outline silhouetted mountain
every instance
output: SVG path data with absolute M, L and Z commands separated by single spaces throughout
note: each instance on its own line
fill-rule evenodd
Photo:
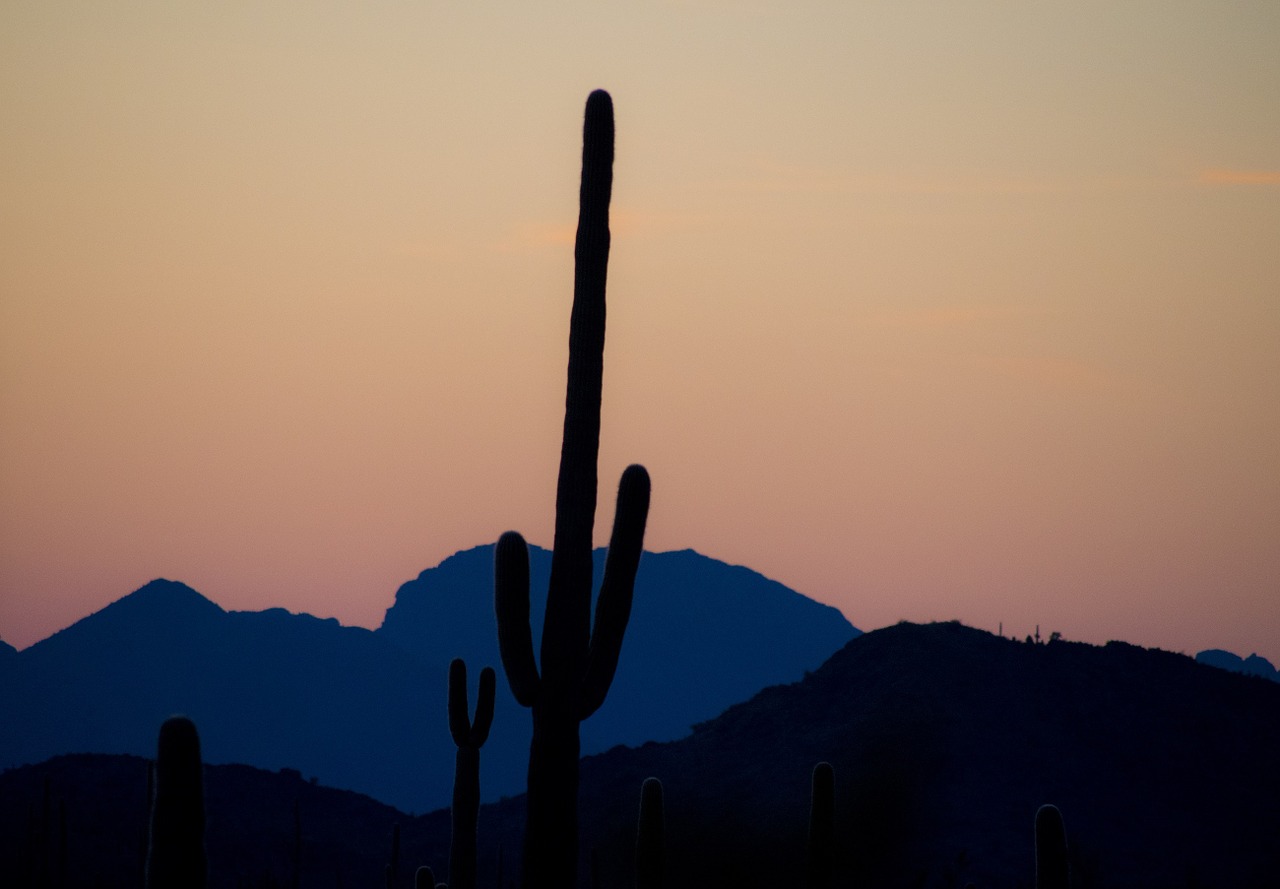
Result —
M 492 603 L 492 546 L 461 552 L 402 588 L 382 630 L 375 632 L 275 609 L 262 612 L 227 612 L 181 583 L 158 580 L 20 653 L 0 675 L 0 712 L 13 715 L 0 737 L 0 767 L 36 761 L 67 752 L 150 754 L 160 722 L 175 711 L 190 715 L 200 728 L 206 762 L 241 762 L 272 770 L 291 766 L 332 786 L 355 789 L 406 809 L 424 811 L 449 803 L 455 750 L 445 718 L 447 663 L 455 655 L 468 658 L 473 689 L 481 665 L 498 665 Z M 678 735 L 766 685 L 799 677 L 857 632 L 833 609 L 821 606 L 749 571 L 686 552 L 644 555 L 636 595 L 634 628 L 624 643 L 618 683 L 593 732 L 584 732 L 584 751 Z M 523 790 L 530 733 L 529 714 L 516 706 L 500 680 L 494 727 L 483 754 L 482 787 L 486 800 Z M 546 553 L 534 551 L 534 613 L 541 619 Z M 765 633 L 745 627 L 743 614 L 761 623 Z M 673 684 L 685 669 L 699 681 Z M 663 608 L 673 630 L 662 633 Z
M 859 633 L 836 609 L 813 601 L 749 569 L 716 561 L 689 550 L 645 554 L 636 581 L 632 611 L 615 678 L 603 707 L 581 727 L 583 753 L 598 752 L 615 745 L 668 740 L 686 735 L 695 722 L 708 719 L 766 686 L 798 679 Z M 463 657 L 474 672 L 486 664 L 501 670 L 493 601 L 493 544 L 460 552 L 401 586 L 377 634 L 397 644 L 443 675 L 451 657 Z M 522 789 L 530 729 L 528 712 L 517 705 L 500 675 L 493 731 L 484 752 L 510 749 L 519 765 L 517 789 Z M 536 650 L 540 642 L 551 558 L 549 550 L 530 546 L 530 621 Z M 594 551 L 596 593 L 603 573 L 605 549 Z
M 1184 656 L 1117 643 L 1099 647 L 1061 641 L 1041 646 L 1015 642 L 952 623 L 923 626 L 904 624 L 860 636 L 799 684 L 770 688 L 674 743 L 615 750 L 585 761 L 582 772 L 583 848 L 597 850 L 602 885 L 621 885 L 634 843 L 635 815 L 642 780 L 651 774 L 664 781 L 671 886 L 800 884 L 811 768 L 824 759 L 836 768 L 837 836 L 842 837 L 839 885 L 1030 885 L 1032 820 L 1038 805 L 1052 801 L 1063 810 L 1079 886 L 1273 886 L 1280 869 L 1280 687 L 1200 666 Z M 487 841 L 511 847 L 519 835 L 519 802 L 510 801 L 482 812 Z
M 1195 658 L 1197 662 L 1233 672 L 1262 677 L 1280 683 L 1280 673 L 1267 659 L 1253 653 L 1247 658 L 1242 658 L 1230 652 L 1218 648 L 1199 652 Z
M 13 658 L 17 656 L 17 650 L 12 646 L 0 639 L 0 665 L 11 663 Z
M 1034 867 L 1031 826 L 1037 806 L 1051 800 L 1064 812 L 1076 887 L 1271 887 L 1280 871 L 1280 758 L 1280 688 L 1198 665 L 1186 657 L 1115 642 L 1101 647 L 1065 642 L 1027 645 L 954 624 L 902 625 L 862 635 L 797 684 L 769 688 L 677 741 L 616 749 L 584 760 L 582 770 L 583 855 L 595 858 L 600 886 L 630 886 L 641 781 L 652 774 L 664 782 L 669 887 L 800 885 L 811 766 L 823 759 L 835 766 L 839 886 L 1030 886 Z M 410 820 L 364 798 L 307 785 L 297 773 L 268 774 L 234 766 L 206 769 L 212 889 L 231 888 L 240 875 L 291 874 L 292 800 L 301 799 L 303 887 L 332 886 L 340 869 L 344 885 L 380 885 L 393 820 L 403 824 L 402 882 L 424 860 L 443 879 L 449 827 L 445 811 Z M 0 875 L 14 872 L 53 841 L 40 841 L 44 776 L 50 776 L 50 812 L 66 799 L 70 869 L 81 882 L 107 889 L 135 885 L 112 876 L 124 867 L 135 876 L 146 778 L 143 763 L 129 758 L 69 757 L 0 775 Z M 494 885 L 500 856 L 508 878 L 518 870 L 523 797 L 483 807 L 480 817 L 480 885 Z
M 151 753 L 159 723 L 176 711 L 188 714 L 199 724 L 207 761 L 251 763 L 266 768 L 297 767 L 339 786 L 356 787 L 394 799 L 446 799 L 449 780 L 444 751 L 448 738 L 435 713 L 414 704 L 405 690 L 426 688 L 429 679 L 417 663 L 367 630 L 274 609 L 262 612 L 227 612 L 183 584 L 159 579 L 21 653 L 0 686 L 0 703 L 14 718 L 0 737 L 0 765 L 32 762 L 65 752 Z M 418 786 L 405 788 L 402 763 L 394 768 L 380 762 L 379 749 L 420 756 L 423 750 L 439 750 L 440 767 L 422 773 Z

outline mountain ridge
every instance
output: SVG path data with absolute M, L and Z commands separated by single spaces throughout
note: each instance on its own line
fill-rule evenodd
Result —
M 380 630 L 341 626 L 336 620 L 272 609 L 256 612 L 225 610 L 183 583 L 158 579 L 4 661 L 0 676 L 0 712 L 13 715 L 12 728 L 0 733 L 0 767 L 44 760 L 59 753 L 149 753 L 156 725 L 173 712 L 185 712 L 201 725 L 207 761 L 298 768 L 337 787 L 359 790 L 414 812 L 447 804 L 451 790 L 454 745 L 444 722 L 448 661 L 465 657 L 474 684 L 483 665 L 499 667 L 492 607 L 492 544 L 460 552 L 401 586 Z M 644 555 L 614 695 L 583 733 L 584 752 L 678 736 L 768 683 L 792 679 L 820 662 L 856 632 L 838 612 L 753 573 L 692 553 Z M 486 757 L 486 800 L 522 789 L 530 730 L 527 712 L 517 706 L 502 681 Z M 763 602 L 769 617 L 759 623 L 804 644 L 779 644 L 764 652 L 743 647 L 740 632 L 724 612 L 753 611 Z M 541 622 L 541 573 L 550 554 L 533 549 L 534 613 Z M 691 669 L 695 663 L 703 681 L 669 689 L 672 671 Z M 407 781 L 402 762 L 413 762 Z
M 1280 673 L 1269 660 L 1253 652 L 1245 659 L 1231 652 L 1220 649 L 1210 649 L 1197 653 L 1195 658 L 1197 662 L 1232 672 L 1259 677 L 1275 682 L 1280 682 Z
M 854 638 L 804 679 L 764 689 L 676 741 L 615 748 L 582 760 L 582 886 L 593 861 L 599 885 L 629 885 L 635 845 L 635 809 L 643 779 L 656 775 L 665 786 L 668 887 L 712 885 L 763 887 L 800 881 L 811 769 L 821 759 L 835 768 L 837 835 L 841 837 L 836 884 L 889 886 L 1030 885 L 1033 872 L 1032 821 L 1039 804 L 1053 802 L 1064 812 L 1075 887 L 1187 886 L 1271 887 L 1280 862 L 1279 761 L 1273 752 L 1280 733 L 1280 687 L 1207 667 L 1183 655 L 1116 642 L 1101 646 L 1060 640 L 1036 646 L 951 623 L 895 625 Z M 442 877 L 449 831 L 447 810 L 411 818 L 350 794 L 320 793 L 292 768 L 268 773 L 230 766 L 206 768 L 211 825 L 241 821 L 227 803 L 253 807 L 232 848 L 225 834 L 211 844 L 212 888 L 229 887 L 248 861 L 287 876 L 294 799 L 302 799 L 306 867 L 332 851 L 323 883 L 342 865 L 347 883 L 380 883 L 390 822 L 402 823 L 404 873 L 425 862 Z M 483 807 L 480 818 L 480 884 L 517 871 L 524 800 L 518 795 Z M 0 819 L 19 827 L 40 798 L 40 775 L 83 762 L 75 759 L 0 774 Z M 69 809 L 92 808 L 77 796 L 87 784 L 139 819 L 146 771 L 133 761 L 110 787 L 91 770 L 76 778 Z M 23 830 L 0 831 L 0 858 L 24 855 Z M 361 841 L 352 845 L 334 825 L 356 825 Z M 121 829 L 116 819 L 101 826 L 105 836 Z M 128 849 L 129 834 L 117 834 L 115 846 Z

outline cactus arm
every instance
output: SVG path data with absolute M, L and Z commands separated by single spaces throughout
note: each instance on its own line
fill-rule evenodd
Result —
M 536 664 L 534 660 L 529 619 L 529 565 L 527 545 L 518 532 L 506 532 L 500 538 L 495 549 L 495 604 L 501 660 L 514 697 L 522 706 L 531 707 L 538 697 L 540 683 Z
M 494 714 L 496 675 L 493 667 L 484 667 L 480 675 L 475 717 L 471 725 L 469 741 L 471 746 L 478 748 L 484 744 L 488 737 Z
M 622 643 L 631 611 L 634 583 L 643 547 L 643 539 L 650 498 L 650 481 L 647 471 L 641 465 L 632 465 L 625 470 L 620 481 L 613 528 L 598 602 L 580 703 L 579 719 L 586 719 L 603 704 L 616 671 Z
M 467 678 L 465 661 L 455 657 L 450 663 L 448 677 L 448 717 L 451 735 L 456 746 L 461 747 L 468 746 L 471 725 L 468 712 L 467 695 Z

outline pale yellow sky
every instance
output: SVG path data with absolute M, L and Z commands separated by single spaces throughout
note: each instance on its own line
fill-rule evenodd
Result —
M 1218 646 L 1280 659 L 1280 121 L 1280 5 L 1269 2 L 489 4 L 485 9 L 432 3 L 104 4 L 7 2 L 0 16 L 0 639 L 24 647 L 160 575 L 186 581 L 228 609 L 282 606 L 376 627 L 398 584 L 454 552 L 515 528 L 542 544 L 551 539 L 583 99 L 596 86 L 613 92 L 618 131 L 602 460 L 605 517 L 621 467 L 644 461 L 655 479 L 650 549 L 690 548 L 753 568 L 840 609 L 859 627 L 954 617 L 978 626 L 1194 650 Z

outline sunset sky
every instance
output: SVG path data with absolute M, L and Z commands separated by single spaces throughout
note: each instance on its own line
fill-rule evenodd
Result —
M 646 463 L 655 482 L 647 548 L 690 549 L 751 568 L 840 609 L 860 629 L 933 618 L 1099 643 L 1115 639 L 1191 653 L 1210 646 L 1280 658 L 1280 2 L 1020 2 L 258 3 L 8 2 L 0 23 L 0 638 L 22 649 L 159 576 L 184 581 L 227 609 L 287 608 L 377 627 L 399 584 L 458 550 L 492 541 L 509 527 L 549 546 L 562 412 L 583 100 L 597 86 L 613 93 L 617 132 L 598 540 L 606 541 L 615 482 L 627 462 Z

